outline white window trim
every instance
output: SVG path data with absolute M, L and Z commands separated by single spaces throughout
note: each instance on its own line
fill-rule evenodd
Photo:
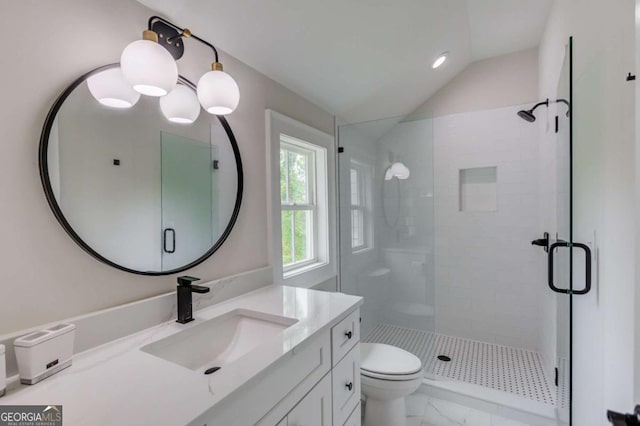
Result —
M 269 222 L 271 224 L 269 236 L 269 260 L 274 272 L 274 283 L 309 288 L 333 278 L 337 277 L 336 245 L 337 237 L 335 165 L 335 140 L 333 136 L 267 108 L 265 115 L 267 142 L 267 195 Z M 316 152 L 316 186 L 318 190 L 315 195 L 318 212 L 318 247 L 317 260 L 285 272 L 282 263 L 282 245 L 280 175 L 280 146 L 281 134 L 310 144 L 319 148 Z M 323 162 L 324 166 L 317 166 Z
M 361 202 L 357 205 L 350 203 L 350 211 L 355 210 L 361 211 L 364 222 L 363 227 L 363 240 L 364 244 L 356 247 L 351 246 L 351 253 L 356 254 L 364 253 L 374 249 L 373 220 L 372 191 L 373 167 L 365 162 L 361 161 L 357 159 L 351 158 L 349 166 L 350 170 L 355 168 L 359 174 L 358 189 L 361 198 Z M 350 228 L 350 234 L 354 231 Z M 351 212 L 349 217 L 351 220 Z

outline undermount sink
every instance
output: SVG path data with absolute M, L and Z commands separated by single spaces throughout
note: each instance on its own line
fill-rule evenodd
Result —
M 277 334 L 299 321 L 296 319 L 243 309 L 236 309 L 220 316 L 209 320 L 142 347 L 142 351 L 190 369 L 195 371 L 201 369 L 210 370 L 214 367 L 223 367 L 255 349 Z

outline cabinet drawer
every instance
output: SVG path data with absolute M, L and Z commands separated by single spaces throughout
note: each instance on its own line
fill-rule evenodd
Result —
M 359 402 L 358 404 L 345 423 L 344 426 L 361 426 L 361 420 L 362 416 L 361 411 L 361 405 Z
M 339 323 L 333 327 L 331 331 L 332 347 L 332 365 L 335 366 L 355 345 L 360 339 L 360 325 L 359 321 L 360 317 L 360 312 L 357 310 L 350 314 Z
M 333 414 L 333 425 L 343 425 L 355 408 L 360 402 L 361 395 L 360 382 L 360 367 L 359 363 L 360 357 L 360 348 L 358 343 L 338 364 L 332 371 Z

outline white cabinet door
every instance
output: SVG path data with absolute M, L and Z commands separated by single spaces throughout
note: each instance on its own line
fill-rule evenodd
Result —
M 287 416 L 287 426 L 332 426 L 332 402 L 331 375 L 327 374 L 295 407 Z
M 362 405 L 358 404 L 345 423 L 344 426 L 361 426 L 361 417 L 362 415 L 361 410 L 361 406 Z M 285 426 L 287 425 L 282 425 Z
M 359 404 L 361 396 L 360 381 L 360 348 L 358 343 L 338 364 L 332 371 L 333 385 L 332 393 L 333 397 L 333 420 L 334 426 L 342 426 L 358 404 Z

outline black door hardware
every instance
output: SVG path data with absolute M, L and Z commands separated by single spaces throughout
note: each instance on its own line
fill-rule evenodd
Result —
M 617 426 L 640 426 L 640 405 L 636 405 L 635 409 L 633 414 L 624 414 L 616 412 L 609 410 L 607 412 L 607 418 L 612 425 Z
M 351 339 L 352 337 L 352 333 L 351 331 L 347 331 L 344 333 L 347 338 L 347 339 Z
M 350 382 L 346 384 L 346 387 L 350 392 L 353 388 L 353 384 L 354 383 Z
M 163 248 L 166 253 L 174 253 L 176 248 L 176 236 L 175 229 L 171 228 L 166 228 L 163 233 Z M 168 237 L 167 239 L 168 233 L 171 233 L 172 244 L 171 245 L 171 249 L 168 249 L 167 245 Z
M 587 245 L 580 243 L 571 243 L 560 240 L 554 243 L 549 247 L 548 262 L 548 285 L 554 292 L 566 294 L 585 295 L 591 290 L 591 250 Z M 562 247 L 582 249 L 585 253 L 585 286 L 583 290 L 561 289 L 555 286 L 553 281 L 554 265 L 554 253 L 556 248 L 562 248 Z
M 630 72 L 629 72 L 626 78 L 626 81 L 634 81 L 636 80 L 636 76 L 631 74 Z
M 533 245 L 539 246 L 543 247 L 545 252 L 549 253 L 549 233 L 544 231 L 543 238 L 534 240 L 530 243 Z

